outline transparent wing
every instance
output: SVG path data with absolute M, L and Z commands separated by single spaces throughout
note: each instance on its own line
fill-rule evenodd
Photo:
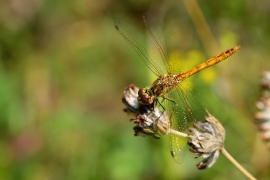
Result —
M 152 15 L 146 12 L 147 13 L 144 13 L 143 19 L 146 27 L 149 33 L 149 37 L 151 38 L 151 42 L 154 44 L 150 44 L 151 49 L 154 49 L 150 51 L 152 52 L 156 59 L 159 59 L 159 62 L 163 62 L 161 65 L 165 67 L 166 67 L 167 71 L 168 72 L 172 73 L 172 69 L 168 61 L 167 45 L 165 39 L 162 28 L 159 25 L 152 16 Z
M 172 102 L 168 101 L 165 102 L 165 107 L 168 112 L 173 112 L 170 123 L 171 127 L 169 128 L 182 132 L 187 133 L 187 127 L 192 126 L 192 122 L 196 121 L 200 121 L 204 119 L 205 115 L 205 111 L 203 107 L 200 102 L 199 94 L 192 89 L 191 90 L 191 85 L 189 81 L 184 81 L 178 85 L 175 89 L 170 92 L 167 97 L 174 100 L 178 104 L 174 106 Z M 182 163 L 184 159 L 187 148 L 188 148 L 187 143 L 187 139 L 174 134 L 170 134 L 170 146 L 171 154 L 174 159 L 178 163 Z
M 166 66 L 164 65 L 164 61 L 157 50 L 155 46 L 151 46 L 157 44 L 151 38 L 147 38 L 145 34 L 141 33 L 138 29 L 126 22 L 120 19 L 116 19 L 115 22 L 115 27 L 118 32 L 127 40 L 139 55 L 144 62 L 150 69 L 150 70 L 158 76 L 163 75 L 167 73 Z
M 189 63 L 188 64 L 188 59 L 185 58 L 180 52 L 176 51 L 172 51 L 171 53 L 170 51 L 169 57 L 167 63 L 168 61 L 168 65 L 170 69 L 170 72 L 173 74 L 177 74 L 185 72 L 189 70 L 190 70 Z
M 180 106 L 180 102 L 175 99 L 177 95 L 177 93 L 175 89 L 173 90 L 167 94 L 167 97 L 172 99 L 176 101 L 177 105 L 173 102 L 168 100 L 165 100 L 165 108 L 168 113 L 170 116 L 170 129 L 176 130 L 182 132 L 183 132 L 184 127 L 188 126 L 187 125 L 187 121 L 185 119 L 186 115 L 185 114 L 185 110 L 181 103 Z M 174 160 L 178 163 L 182 163 L 184 159 L 187 148 L 187 139 L 183 137 L 175 135 L 176 134 L 170 134 L 170 152 Z M 181 123 L 178 123 L 180 119 Z M 180 118 L 179 120 L 177 119 Z

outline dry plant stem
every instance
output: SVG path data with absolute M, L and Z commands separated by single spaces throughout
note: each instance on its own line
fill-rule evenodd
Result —
M 171 129 L 169 129 L 169 133 L 172 134 L 173 134 L 184 137 L 188 137 L 188 135 L 184 133 Z
M 230 155 L 223 146 L 220 151 L 236 168 L 240 171 L 248 178 L 251 180 L 256 180 L 256 178 L 254 177 L 246 170 Z
M 183 0 L 183 1 L 192 20 L 196 30 L 207 53 L 210 55 L 217 51 L 219 46 L 212 33 L 210 29 L 198 4 L 196 0 Z

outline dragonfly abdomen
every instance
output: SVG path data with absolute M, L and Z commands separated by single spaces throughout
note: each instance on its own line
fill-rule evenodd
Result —
M 178 75 L 177 76 L 178 79 L 182 81 L 183 80 L 202 70 L 207 68 L 220 62 L 226 59 L 236 52 L 239 48 L 240 50 L 240 46 L 236 46 L 236 47 L 229 49 L 228 50 L 221 53 L 213 57 L 199 65 L 185 72 Z

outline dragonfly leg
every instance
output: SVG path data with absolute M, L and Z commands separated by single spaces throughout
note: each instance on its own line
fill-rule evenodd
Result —
M 162 135 L 167 134 L 168 128 L 170 128 L 166 125 L 164 125 L 164 117 L 162 118 L 160 117 L 165 116 L 167 117 L 168 116 L 164 114 L 165 110 L 164 105 L 163 107 L 162 102 L 164 101 L 164 97 L 161 102 L 157 99 L 155 102 L 155 106 L 157 109 L 159 107 L 156 107 L 158 105 L 163 109 L 162 113 L 160 115 L 156 120 L 155 122 L 155 126 L 159 129 L 159 131 Z M 162 121 L 159 121 L 160 120 Z
M 176 101 L 170 98 L 163 96 L 163 98 L 162 103 L 165 99 L 173 103 L 172 110 L 169 117 L 171 119 L 172 116 L 174 112 L 175 108 L 176 105 L 177 107 L 177 105 Z M 165 112 L 165 108 L 161 105 L 164 110 Z
M 154 103 L 152 107 L 149 109 L 151 109 L 149 113 L 147 113 L 147 117 L 148 116 L 152 113 L 154 114 L 155 108 L 159 108 L 156 106 L 159 105 L 162 107 L 163 111 L 161 115 L 155 120 L 157 120 L 162 116 L 164 111 L 165 111 L 165 109 L 161 103 L 162 102 L 159 102 L 158 98 Z

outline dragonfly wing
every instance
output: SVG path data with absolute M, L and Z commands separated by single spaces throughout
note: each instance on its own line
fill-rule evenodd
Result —
M 130 24 L 120 19 L 116 19 L 115 22 L 115 27 L 116 29 L 127 41 L 136 51 L 144 62 L 150 69 L 150 70 L 158 76 L 166 74 L 166 68 L 163 64 L 163 60 L 160 58 L 158 53 L 156 52 L 155 47 L 153 48 L 149 45 L 155 44 L 152 39 L 146 37 L 146 35 L 142 33 L 136 28 Z
M 176 89 L 174 89 L 166 95 L 166 97 L 175 101 L 176 103 L 172 102 L 174 101 L 166 100 L 165 98 L 164 102 L 165 108 L 167 112 L 170 117 L 170 129 L 176 130 L 182 132 L 182 128 L 186 127 L 186 123 L 182 121 L 179 123 L 180 121 L 176 118 L 180 118 L 184 120 L 185 116 L 184 112 L 184 108 L 180 104 L 175 98 L 178 94 L 177 95 Z M 187 147 L 187 139 L 183 137 L 170 133 L 170 151 L 173 158 L 179 164 L 183 162 L 185 155 Z
M 168 101 L 167 100 L 165 104 L 166 110 L 169 109 L 168 113 L 169 112 L 173 112 L 170 121 L 171 129 L 186 133 L 187 133 L 187 127 L 192 126 L 192 122 L 200 121 L 204 119 L 205 115 L 205 111 L 203 107 L 200 103 L 198 97 L 199 95 L 186 88 L 186 87 L 189 82 L 185 83 L 183 81 L 183 84 L 179 84 L 175 89 L 168 93 L 168 98 L 172 99 L 178 104 L 174 106 L 172 102 Z M 182 163 L 184 159 L 187 148 L 187 138 L 184 138 L 171 133 L 170 136 L 170 146 L 171 154 L 174 159 L 177 163 Z
M 153 44 L 151 44 L 152 48 L 155 49 L 155 53 L 158 58 L 163 62 L 163 66 L 166 67 L 167 71 L 168 72 L 172 73 L 172 69 L 170 64 L 168 62 L 169 58 L 168 57 L 167 46 L 162 28 L 160 26 L 155 20 L 152 16 L 152 15 L 146 12 L 143 17 L 145 25 L 147 28 L 150 36 L 149 36 L 152 40 Z

